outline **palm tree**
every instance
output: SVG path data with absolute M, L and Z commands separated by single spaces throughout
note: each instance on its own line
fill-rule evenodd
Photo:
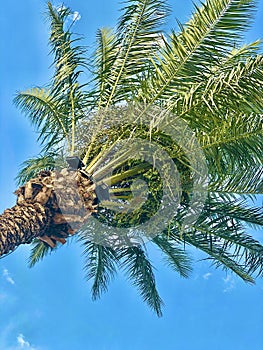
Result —
M 33 246 L 30 261 L 31 266 L 76 233 L 84 248 L 87 278 L 93 280 L 92 294 L 95 299 L 107 288 L 118 267 L 123 268 L 144 299 L 157 314 L 161 315 L 162 301 L 157 291 L 154 274 L 145 243 L 139 234 L 135 241 L 125 236 L 119 245 L 120 232 L 132 232 L 150 220 L 160 209 L 161 217 L 145 230 L 150 242 L 160 249 L 170 266 L 185 278 L 191 271 L 191 261 L 185 247 L 192 246 L 204 252 L 213 265 L 233 272 L 247 282 L 253 283 L 256 276 L 263 276 L 263 246 L 245 231 L 249 225 L 255 228 L 263 226 L 263 211 L 254 204 L 255 197 L 262 193 L 262 107 L 263 57 L 260 53 L 260 41 L 242 45 L 242 35 L 250 25 L 255 7 L 254 0 L 208 0 L 196 8 L 189 22 L 184 25 L 178 23 L 179 31 L 164 35 L 160 28 L 170 10 L 163 0 L 128 0 L 116 30 L 102 29 L 98 31 L 96 48 L 90 59 L 86 59 L 85 48 L 79 45 L 80 38 L 72 33 L 72 12 L 66 7 L 57 8 L 48 3 L 48 12 L 51 28 L 50 43 L 54 57 L 54 74 L 49 86 L 42 88 L 34 88 L 17 94 L 15 102 L 28 116 L 37 130 L 43 148 L 40 155 L 25 162 L 18 176 L 17 204 L 0 216 L 0 255 L 4 256 L 21 244 L 29 243 Z M 164 150 L 163 162 L 155 166 L 156 143 Z M 180 173 L 180 181 L 174 181 L 171 175 L 172 166 L 170 159 Z M 170 220 L 165 221 L 166 210 L 179 199 Z M 82 71 L 92 72 L 92 77 L 88 83 L 82 77 Z M 171 188 L 168 202 L 162 199 L 167 188 Z M 181 136 L 176 140 L 165 130 L 171 130 Z M 134 193 L 139 193 L 140 205 L 135 204 Z M 69 167 L 65 162 L 65 152 L 68 157 Z M 172 190 L 179 184 L 180 190 Z M 144 155 L 151 152 L 151 158 Z

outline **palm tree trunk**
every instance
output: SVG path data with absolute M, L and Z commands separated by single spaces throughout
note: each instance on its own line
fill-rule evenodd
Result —
M 20 244 L 30 243 L 35 237 L 41 235 L 44 231 L 47 226 L 49 217 L 47 210 L 40 203 L 36 203 L 32 204 L 27 202 L 20 205 L 16 205 L 10 209 L 5 210 L 3 214 L 0 217 L 0 256 L 4 255 L 13 250 Z
M 68 236 L 75 233 L 83 224 L 92 213 L 96 212 L 96 199 L 95 186 L 85 173 L 80 170 L 76 171 L 72 171 L 65 169 L 59 172 L 44 171 L 40 173 L 37 177 L 29 181 L 14 193 L 18 196 L 16 205 L 10 209 L 5 210 L 0 217 L 0 256 L 7 254 L 21 244 L 31 243 L 34 238 L 38 238 L 53 248 L 54 248 L 57 242 L 65 243 Z

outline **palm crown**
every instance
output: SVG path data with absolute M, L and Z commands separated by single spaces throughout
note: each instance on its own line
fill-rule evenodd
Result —
M 259 227 L 263 224 L 262 210 L 253 204 L 253 199 L 262 192 L 262 108 L 263 56 L 259 53 L 260 41 L 242 45 L 242 34 L 249 27 L 255 7 L 255 1 L 243 0 L 208 0 L 196 8 L 189 22 L 184 25 L 178 23 L 179 31 L 164 35 L 160 28 L 170 10 L 164 1 L 150 0 L 128 0 L 116 29 L 100 29 L 97 33 L 96 48 L 91 60 L 86 58 L 86 49 L 80 45 L 80 39 L 71 32 L 72 25 L 65 26 L 72 13 L 68 8 L 55 8 L 48 2 L 48 13 L 51 27 L 50 42 L 54 58 L 52 82 L 46 88 L 35 88 L 19 93 L 15 99 L 16 104 L 26 113 L 37 129 L 43 149 L 40 155 L 25 162 L 18 176 L 20 184 L 26 183 L 42 170 L 53 170 L 58 161 L 58 156 L 66 146 L 71 155 L 78 154 L 85 165 L 85 170 L 100 181 L 107 172 L 109 165 L 101 165 L 105 155 L 123 139 L 142 139 L 159 144 L 176 164 L 181 176 L 181 192 L 180 207 L 165 230 L 155 232 L 151 240 L 163 253 L 170 266 L 182 276 L 187 277 L 191 270 L 191 260 L 186 251 L 186 246 L 191 245 L 203 251 L 216 267 L 220 266 L 234 272 L 247 282 L 254 282 L 253 275 L 263 275 L 263 245 L 245 232 L 248 226 Z M 84 226 L 77 235 L 83 244 L 86 261 L 87 278 L 93 280 L 92 293 L 94 299 L 105 291 L 118 266 L 124 268 L 129 278 L 138 288 L 144 300 L 160 315 L 162 301 L 157 292 L 153 270 L 145 244 L 116 248 L 92 241 Z M 130 227 L 149 218 L 158 208 L 163 189 L 159 172 L 147 163 L 131 157 L 125 153 L 116 158 L 109 192 L 115 196 L 116 202 L 123 203 L 131 198 L 132 180 L 139 178 L 146 180 L 150 191 L 146 205 L 139 207 L 132 214 L 114 212 L 114 202 L 101 202 L 97 218 L 112 227 Z M 121 111 L 129 105 L 139 105 L 141 114 L 152 108 L 168 111 L 170 117 L 164 121 L 172 129 L 176 120 L 182 120 L 192 130 L 204 157 L 207 171 L 207 193 L 200 215 L 186 227 L 181 227 L 189 209 L 194 183 L 194 169 L 182 147 L 159 129 L 163 120 L 159 117 L 142 124 L 129 120 L 115 125 L 114 113 L 109 113 L 113 107 Z M 44 242 L 34 239 L 31 260 L 31 266 L 53 249 Z M 90 83 L 82 83 L 81 73 L 86 70 L 93 72 Z M 82 135 L 80 130 L 85 130 L 89 141 Z

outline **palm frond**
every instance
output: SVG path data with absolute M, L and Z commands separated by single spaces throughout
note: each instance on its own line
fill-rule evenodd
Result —
M 205 73 L 201 82 L 195 84 L 191 84 L 190 87 L 181 92 L 180 98 L 172 99 L 167 103 L 167 107 L 172 110 L 178 115 L 187 119 L 193 127 L 199 125 L 200 121 L 199 112 L 209 115 L 208 126 L 215 120 L 220 119 L 224 113 L 229 113 L 230 111 L 234 113 L 261 113 L 263 104 L 262 97 L 258 94 L 258 90 L 262 83 L 263 77 L 262 73 L 263 59 L 262 55 L 258 55 L 247 57 L 247 47 L 240 51 L 235 50 L 225 59 L 220 61 L 218 65 L 214 65 L 210 71 Z M 254 46 L 252 46 L 252 55 Z
M 263 171 L 262 166 L 260 169 L 257 165 L 255 166 L 251 166 L 247 168 L 242 168 L 238 171 L 234 173 L 226 175 L 224 178 L 217 181 L 212 182 L 209 187 L 211 192 L 215 192 L 218 194 L 236 194 L 240 196 L 247 197 L 255 197 L 255 196 L 263 193 Z
M 213 231 L 201 232 L 196 231 L 196 232 L 184 234 L 183 237 L 184 244 L 188 244 L 202 251 L 207 254 L 207 260 L 211 260 L 216 267 L 225 270 L 229 270 L 233 272 L 245 281 L 247 282 L 254 283 L 254 279 L 247 270 L 245 265 L 237 261 L 235 255 L 234 257 L 228 249 L 224 249 L 224 245 L 220 243 L 219 239 L 214 239 L 212 234 L 215 230 L 211 230 Z M 178 240 L 178 234 L 170 233 L 170 237 L 172 237 L 176 240 Z
M 224 52 L 225 49 L 236 46 L 242 42 L 244 32 L 250 27 L 256 8 L 256 0 L 208 0 L 204 2 L 201 2 L 201 6 L 195 5 L 195 10 L 189 22 L 182 26 L 181 33 L 177 36 L 180 40 L 189 51 L 195 50 L 195 54 L 198 55 L 198 53 L 208 54 L 208 58 L 211 59 L 211 54 Z
M 163 253 L 164 257 L 168 264 L 172 269 L 176 271 L 183 277 L 187 278 L 191 272 L 192 270 L 192 262 L 185 250 L 181 249 L 175 242 L 170 240 L 168 235 L 167 237 L 163 234 L 164 235 L 159 235 L 153 238 L 152 241 L 160 248 Z
M 263 245 L 258 241 L 244 232 L 243 223 L 251 224 L 254 228 L 263 226 L 263 215 L 262 208 L 258 208 L 249 206 L 243 201 L 236 199 L 228 200 L 224 197 L 224 201 L 216 196 L 209 196 L 202 213 L 192 227 L 188 228 L 183 235 L 183 241 L 192 245 L 202 250 L 212 257 L 216 261 L 218 259 L 217 266 L 221 265 L 226 268 L 232 269 L 236 273 L 243 279 L 248 281 L 253 279 L 252 274 L 262 275 L 263 269 Z M 179 243 L 180 237 L 175 224 L 168 234 Z M 176 219 L 177 225 L 179 224 L 184 216 L 183 210 Z
M 214 186 L 218 189 L 223 184 L 230 192 L 233 185 L 233 193 L 235 184 L 241 189 L 243 184 L 244 192 L 252 190 L 256 188 L 260 189 L 262 186 L 262 156 L 263 138 L 262 115 L 240 115 L 226 114 L 219 124 L 211 130 L 201 128 L 200 132 L 197 132 L 197 137 L 202 150 L 204 152 L 208 165 L 209 171 L 211 178 L 211 190 Z M 247 176 L 244 176 L 244 171 L 247 172 Z
M 228 199 L 223 196 L 213 195 L 215 194 L 209 194 L 206 205 L 205 204 L 204 214 L 214 218 L 220 218 L 220 217 L 224 220 L 231 218 L 240 223 L 244 222 L 248 225 L 251 225 L 255 229 L 261 228 L 263 225 L 263 209 L 255 206 L 247 201 L 242 199 Z
M 207 0 L 207 2 L 196 8 L 191 20 L 184 26 L 180 26 L 181 32 L 177 34 L 173 32 L 170 38 L 171 44 L 167 43 L 161 57 L 156 59 L 154 80 L 149 84 L 154 87 L 151 92 L 152 96 L 148 103 L 153 103 L 158 100 L 176 98 L 176 94 L 180 94 L 186 89 L 188 89 L 189 84 L 198 83 L 203 79 L 204 73 L 208 71 L 212 66 L 227 55 L 240 40 L 242 31 L 248 28 L 254 11 L 255 1 L 231 0 Z
M 162 314 L 161 308 L 163 303 L 157 291 L 156 286 L 155 279 L 152 266 L 145 254 L 142 248 L 134 246 L 134 247 L 123 248 L 120 252 L 119 257 L 121 261 L 122 266 L 125 270 L 129 278 L 138 289 L 144 301 L 147 302 L 151 309 L 155 311 L 158 316 L 161 316 Z
M 32 123 L 36 128 L 39 133 L 39 140 L 43 145 L 46 141 L 49 149 L 64 139 L 68 139 L 68 121 L 65 115 L 61 113 L 58 107 L 57 102 L 54 97 L 49 90 L 41 88 L 34 88 L 17 94 L 14 100 L 16 106 L 20 108 L 29 118 Z
M 97 48 L 95 52 L 94 65 L 94 69 L 95 81 L 97 86 L 96 88 L 98 96 L 97 99 L 99 99 L 98 108 L 103 107 L 107 104 L 107 92 L 110 88 L 109 82 L 112 68 L 117 56 L 120 49 L 118 45 L 118 41 L 116 35 L 113 30 L 108 28 L 104 28 L 97 31 Z
M 29 259 L 29 267 L 33 267 L 35 264 L 41 260 L 47 255 L 51 253 L 53 249 L 47 244 L 44 243 L 44 242 L 37 239 L 35 239 L 32 243 L 32 247 Z
M 32 158 L 31 158 L 22 163 L 21 168 L 16 178 L 18 185 L 22 185 L 37 175 L 40 171 L 49 170 L 53 170 L 56 164 L 57 165 L 58 165 L 58 161 L 56 160 L 57 154 L 47 153 L 47 154 L 36 156 L 38 157 Z
M 48 15 L 50 23 L 50 28 L 51 32 L 50 37 L 51 52 L 54 57 L 54 61 L 55 73 L 53 79 L 53 93 L 64 94 L 68 93 L 68 90 L 77 83 L 78 78 L 83 69 L 87 65 L 83 54 L 86 52 L 85 48 L 76 44 L 79 40 L 79 38 L 73 39 L 73 35 L 69 27 L 67 30 L 65 23 L 73 13 L 69 8 L 65 7 L 58 9 L 49 3 L 48 4 Z
M 89 280 L 93 279 L 92 288 L 92 298 L 96 299 L 100 297 L 102 293 L 107 291 L 109 282 L 113 278 L 116 273 L 116 263 L 118 262 L 117 255 L 113 248 L 101 245 L 88 241 L 82 237 L 84 249 L 83 254 L 85 257 L 86 263 L 85 261 L 86 278 Z
M 159 46 L 158 42 L 162 41 L 161 33 L 159 28 L 167 14 L 168 10 L 164 1 L 152 0 L 128 0 L 126 5 L 123 9 L 124 12 L 120 19 L 116 34 L 117 40 L 115 43 L 118 52 L 112 65 L 111 72 L 108 81 L 108 88 L 104 93 L 103 100 L 107 100 L 106 107 L 114 104 L 119 101 L 128 99 L 130 94 L 130 89 L 136 82 L 135 77 L 145 70 L 145 63 L 147 66 L 147 57 Z

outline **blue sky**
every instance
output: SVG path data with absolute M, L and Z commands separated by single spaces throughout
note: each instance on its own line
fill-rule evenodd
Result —
M 248 349 L 259 350 L 263 348 L 263 281 L 259 280 L 256 286 L 249 286 L 233 276 L 212 268 L 205 262 L 197 261 L 191 278 L 187 280 L 182 279 L 163 265 L 157 252 L 152 251 L 152 261 L 156 268 L 158 287 L 166 305 L 163 318 L 158 319 L 141 300 L 135 289 L 129 285 L 122 275 L 113 281 L 108 292 L 98 302 L 92 302 L 89 294 L 90 286 L 83 278 L 81 247 L 75 242 L 63 247 L 32 269 L 27 266 L 29 247 L 21 247 L 14 253 L 0 261 L 0 350 L 7 350 L 94 350 L 161 350 L 206 350 L 210 349 L 217 350 Z M 48 54 L 48 28 L 45 18 L 45 2 L 41 0 L 28 0 L 20 1 L 10 0 L 2 3 L 0 18 L 1 39 L 0 46 L 1 58 L 0 71 L 1 75 L 0 108 L 0 186 L 1 190 L 0 203 L 0 211 L 15 204 L 15 197 L 12 193 L 16 188 L 14 179 L 22 161 L 38 153 L 36 138 L 29 123 L 13 105 L 12 100 L 15 92 L 33 86 L 47 83 L 51 73 L 48 68 L 52 61 Z M 114 26 L 119 13 L 120 4 L 116 1 L 91 1 L 69 0 L 64 3 L 80 13 L 81 17 L 75 27 L 75 31 L 86 36 L 85 44 L 90 46 L 94 41 L 97 28 L 104 26 Z M 184 21 L 189 17 L 192 5 L 190 0 L 182 1 L 169 1 L 173 10 L 167 27 L 175 27 L 175 16 Z M 263 22 L 263 0 L 260 0 L 255 23 L 245 38 L 247 42 L 263 36 L 263 31 L 260 26 Z M 197 260 L 201 257 L 192 250 L 193 257 Z

